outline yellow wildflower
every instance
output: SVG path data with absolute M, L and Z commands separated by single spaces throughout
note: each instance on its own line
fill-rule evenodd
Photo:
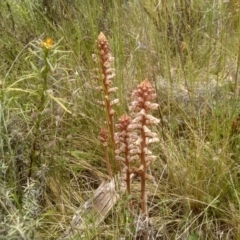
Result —
M 40 47 L 48 49 L 51 49 L 53 46 L 53 39 L 51 38 L 46 38 L 46 40 L 45 41 L 41 41 L 40 43 Z

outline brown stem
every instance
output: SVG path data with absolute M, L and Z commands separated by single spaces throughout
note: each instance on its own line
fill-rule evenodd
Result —
M 127 169 L 126 172 L 126 180 L 127 194 L 129 198 L 131 194 L 131 179 L 130 164 L 128 160 L 127 161 L 128 153 L 128 149 L 126 149 L 125 156 L 126 162 L 125 164 Z M 133 204 L 131 199 L 128 199 L 128 204 L 130 213 L 133 218 L 134 215 L 133 208 Z
M 108 98 L 106 101 L 106 106 L 108 117 L 108 123 L 110 132 L 111 140 L 114 150 L 116 149 L 116 146 L 114 138 L 114 118 L 112 113 L 111 115 L 111 112 L 112 108 L 110 104 L 110 100 Z
M 102 79 L 101 77 L 102 82 L 104 98 L 105 106 L 107 117 L 107 122 L 110 134 L 110 140 L 113 152 L 112 158 L 113 157 L 114 158 L 111 162 L 115 173 L 120 170 L 120 166 L 118 162 L 114 161 L 115 159 L 115 154 L 116 146 L 114 136 L 114 112 L 112 108 L 110 94 L 110 90 L 112 83 L 112 81 L 115 75 L 115 69 L 111 67 L 111 62 L 112 64 L 113 59 L 111 55 L 110 47 L 107 39 L 105 35 L 101 32 L 98 37 L 98 44 L 101 67 Z
M 108 174 L 111 179 L 112 179 L 113 176 L 111 167 L 109 159 L 108 150 L 108 146 L 104 146 L 105 158 L 107 169 Z
M 105 89 L 104 93 L 107 98 L 105 101 L 106 110 L 107 114 L 108 125 L 110 134 L 110 140 L 113 151 L 113 158 L 115 158 L 116 142 L 115 144 L 114 133 L 114 115 L 110 112 L 112 112 L 111 102 L 109 98 L 108 88 L 109 87 L 104 84 L 105 85 Z M 114 164 L 112 164 L 114 172 L 120 171 L 120 166 L 119 162 L 115 161 L 114 160 Z M 105 73 L 104 76 L 105 79 L 108 76 Z M 107 80 L 104 80 L 104 81 L 105 82 Z M 102 72 L 104 73 L 104 71 Z
M 144 239 L 148 239 L 148 223 L 147 219 L 148 215 L 147 202 L 146 181 L 147 168 L 146 157 L 146 152 L 143 150 L 147 149 L 146 138 L 143 128 L 141 130 L 141 136 L 142 140 L 141 145 L 141 156 L 140 154 L 142 168 L 143 168 L 140 176 L 141 178 L 141 200 L 142 220 L 145 226 L 144 231 Z M 142 126 L 146 125 L 146 120 L 144 117 L 142 121 Z

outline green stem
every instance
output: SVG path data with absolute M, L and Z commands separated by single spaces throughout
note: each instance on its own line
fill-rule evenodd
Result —
M 35 129 L 34 138 L 31 151 L 30 154 L 30 161 L 28 177 L 30 178 L 32 176 L 32 172 L 33 164 L 36 163 L 41 163 L 40 160 L 40 155 L 38 152 L 38 140 L 41 133 L 40 132 L 40 127 L 42 119 L 42 112 L 44 109 L 45 108 L 46 96 L 45 96 L 47 88 L 47 80 L 50 69 L 49 65 L 47 61 L 49 51 L 48 49 L 44 49 L 44 64 L 45 68 L 43 70 L 41 74 L 41 78 L 43 81 L 42 88 L 40 93 L 41 97 L 40 99 L 40 103 L 37 110 L 38 114 L 38 117 L 35 124 Z

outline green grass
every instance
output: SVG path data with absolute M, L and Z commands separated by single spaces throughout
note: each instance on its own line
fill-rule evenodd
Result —
M 0 239 L 57 239 L 68 226 L 74 213 L 92 195 L 94 191 L 107 176 L 103 148 L 98 138 L 100 128 L 104 126 L 105 114 L 96 101 L 101 96 L 95 89 L 96 64 L 91 55 L 97 52 L 96 41 L 100 31 L 104 32 L 109 41 L 115 61 L 116 76 L 113 84 L 119 88 L 116 95 L 120 100 L 120 105 L 115 108 L 116 112 L 115 121 L 128 110 L 132 90 L 147 77 L 156 87 L 160 108 L 153 114 L 164 121 L 155 129 L 159 134 L 160 142 L 152 147 L 158 158 L 150 168 L 157 184 L 148 183 L 149 197 L 149 212 L 152 222 L 156 239 L 240 239 L 239 196 L 239 165 L 240 143 L 239 138 L 240 122 L 235 122 L 240 112 L 239 97 L 239 81 L 238 77 L 240 32 L 239 21 L 239 1 L 232 1 L 221 3 L 214 1 L 153 1 L 90 1 L 67 1 L 55 0 L 45 4 L 40 1 L 21 1 L 7 0 L 1 2 L 0 27 L 0 186 Z M 86 239 L 134 239 L 135 230 L 127 210 L 127 197 L 122 195 L 118 204 L 100 226 L 86 230 Z M 39 44 L 48 37 L 53 38 L 55 46 L 49 52 L 48 63 Z M 133 202 L 138 206 L 140 191 L 138 181 L 133 181 Z M 233 121 L 237 127 L 232 127 Z

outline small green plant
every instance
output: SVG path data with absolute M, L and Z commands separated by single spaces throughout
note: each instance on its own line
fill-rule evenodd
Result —
M 41 153 L 39 153 L 39 138 L 41 135 L 41 126 L 43 111 L 45 109 L 46 105 L 48 85 L 49 77 L 50 73 L 54 71 L 51 61 L 51 59 L 56 52 L 54 54 L 53 49 L 53 39 L 48 37 L 45 41 L 41 41 L 39 45 L 40 46 L 33 46 L 39 48 L 37 49 L 39 50 L 34 53 L 39 59 L 42 65 L 42 67 L 39 72 L 39 79 L 42 83 L 38 91 L 39 98 L 39 105 L 38 105 L 36 110 L 32 113 L 32 117 L 34 120 L 34 134 L 33 132 L 34 138 L 32 144 L 30 155 L 30 160 L 28 178 L 32 178 L 32 169 L 34 164 L 40 166 L 41 166 L 41 158 L 40 160 Z

